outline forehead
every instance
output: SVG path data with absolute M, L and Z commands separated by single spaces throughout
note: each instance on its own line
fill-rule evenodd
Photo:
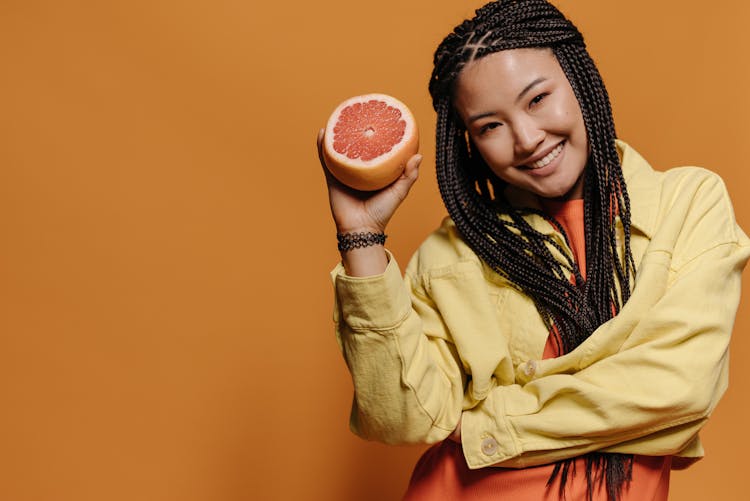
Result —
M 550 49 L 514 49 L 496 52 L 468 63 L 461 71 L 454 91 L 454 104 L 460 113 L 463 108 L 481 106 L 485 105 L 485 101 L 489 100 L 512 104 L 521 91 L 530 83 L 537 79 L 556 80 L 563 79 L 567 80 L 556 58 Z

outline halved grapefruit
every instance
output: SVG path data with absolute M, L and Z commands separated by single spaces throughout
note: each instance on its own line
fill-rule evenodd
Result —
M 330 116 L 324 134 L 322 151 L 327 168 L 340 181 L 346 185 L 358 190 L 367 191 L 378 190 L 390 184 L 400 176 L 409 158 L 417 153 L 419 145 L 417 125 L 413 115 L 404 103 L 393 97 L 383 94 L 367 94 L 350 98 L 340 104 Z

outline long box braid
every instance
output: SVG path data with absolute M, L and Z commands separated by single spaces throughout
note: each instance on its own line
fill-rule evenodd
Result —
M 512 285 L 532 299 L 548 328 L 557 327 L 559 352 L 568 353 L 588 338 L 595 329 L 618 313 L 629 298 L 635 266 L 630 247 L 630 205 L 615 143 L 616 135 L 609 96 L 580 32 L 559 10 L 545 0 L 501 0 L 492 2 L 477 10 L 475 16 L 457 26 L 436 49 L 429 89 L 437 115 L 436 140 L 436 166 L 439 189 L 448 212 L 465 241 L 492 269 L 510 281 Z M 574 260 L 552 238 L 533 229 L 523 216 L 536 212 L 562 231 L 562 226 L 549 216 L 534 209 L 512 207 L 503 195 L 505 183 L 494 174 L 474 148 L 464 126 L 453 109 L 452 99 L 458 76 L 465 65 L 494 52 L 518 48 L 548 48 L 552 50 L 570 83 L 581 108 L 590 147 L 589 159 L 584 174 L 584 217 L 587 264 L 585 281 Z M 617 501 L 625 484 L 631 480 L 632 455 L 595 453 L 586 456 L 586 476 L 590 501 L 596 482 L 605 482 L 609 499 Z M 559 477 L 561 498 L 574 458 L 556 464 L 548 483 Z M 624 234 L 624 250 L 619 257 L 615 220 L 620 217 Z M 553 256 L 552 248 L 568 258 L 561 262 Z

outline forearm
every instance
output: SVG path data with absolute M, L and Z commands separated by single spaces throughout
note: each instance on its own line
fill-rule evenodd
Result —
M 402 323 L 387 331 L 371 332 L 342 333 L 344 354 L 351 373 L 355 392 L 350 425 L 355 433 L 365 438 L 390 443 L 432 443 L 445 439 L 452 431 L 459 419 L 463 392 L 460 376 L 453 369 L 452 355 L 445 345 L 436 345 L 430 342 L 419 329 L 418 319 L 409 316 Z
M 368 247 L 356 248 L 341 252 L 342 263 L 347 275 L 354 277 L 363 277 L 379 275 L 385 272 L 388 262 L 387 253 L 382 245 L 373 245 Z
M 478 407 L 464 413 L 462 420 L 462 441 L 468 464 L 473 468 L 493 465 L 514 468 L 546 464 L 597 450 L 653 455 L 679 455 L 695 438 L 726 388 L 726 375 L 722 365 L 714 379 L 706 384 L 705 390 L 686 385 L 683 392 L 662 397 L 661 389 L 654 391 L 652 403 L 645 395 L 660 384 L 644 385 L 639 381 L 617 395 L 604 388 L 594 389 L 578 382 L 560 383 L 557 390 L 550 390 L 541 384 L 528 388 L 514 386 L 498 388 Z M 551 399 L 544 395 L 547 390 L 558 393 Z M 561 379 L 573 377 L 560 375 Z
M 726 389 L 729 340 L 739 297 L 742 269 L 750 251 L 747 246 L 732 243 L 715 247 L 689 263 L 684 270 L 670 270 L 664 253 L 653 253 L 641 263 L 640 278 L 648 287 L 638 287 L 622 314 L 605 323 L 585 342 L 574 351 L 556 359 L 536 361 L 533 371 L 525 363 L 517 367 L 517 384 L 495 387 L 487 398 L 464 412 L 462 419 L 462 441 L 467 462 L 474 468 L 496 464 L 519 467 L 550 462 L 595 450 L 619 450 L 616 446 L 628 444 L 627 451 L 645 454 L 677 454 L 690 444 Z
M 351 374 L 355 392 L 351 423 L 354 432 L 366 438 L 391 443 L 429 443 L 444 439 L 454 428 L 460 416 L 463 393 L 463 379 L 457 363 L 454 347 L 444 339 L 426 334 L 436 325 L 440 325 L 439 318 L 431 319 L 429 311 L 421 309 L 419 314 L 414 310 L 409 285 L 402 279 L 396 261 L 391 257 L 384 273 L 374 277 L 356 277 L 342 274 L 340 267 L 333 272 L 336 295 L 335 316 L 337 337 Z

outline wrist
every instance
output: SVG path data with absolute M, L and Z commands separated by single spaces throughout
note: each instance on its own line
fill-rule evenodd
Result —
M 380 275 L 386 270 L 389 261 L 387 252 L 382 245 L 367 246 L 369 247 L 354 248 L 348 251 L 340 251 L 341 261 L 347 275 L 354 277 L 366 277 Z
M 381 226 L 376 224 L 370 225 L 353 225 L 349 226 L 345 225 L 340 225 L 336 224 L 336 230 L 337 234 L 364 233 L 385 233 L 385 228 Z
M 343 253 L 356 249 L 374 246 L 384 246 L 387 236 L 381 231 L 356 231 L 352 232 L 348 231 L 346 232 L 338 232 L 336 235 L 338 243 L 338 250 Z

